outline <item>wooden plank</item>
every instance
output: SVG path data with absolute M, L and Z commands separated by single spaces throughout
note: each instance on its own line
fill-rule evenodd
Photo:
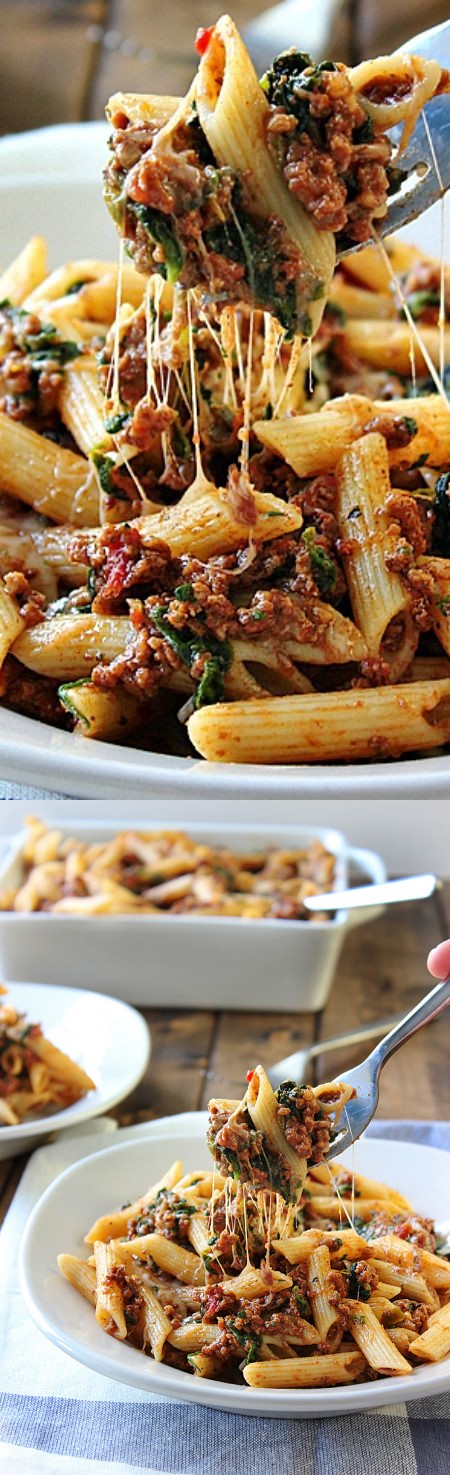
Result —
M 14 132 L 46 125 L 77 120 L 84 116 L 86 98 L 98 50 L 95 27 L 102 28 L 107 12 L 107 0 L 79 0 L 76 5 L 59 0 L 49 0 L 43 5 L 33 4 L 33 0 L 0 1 L 0 26 L 3 39 L 2 62 L 2 84 L 0 90 L 0 128 L 2 132 Z
M 151 1031 L 152 1039 L 152 1053 L 145 1076 L 134 1092 L 114 1113 L 121 1125 L 186 1111 L 197 1110 L 201 1103 L 202 1088 L 205 1078 L 214 1029 L 214 1014 L 208 1011 L 178 1011 L 160 1009 L 142 1011 Z
M 216 1031 L 207 1074 L 202 1095 L 202 1105 L 206 1106 L 209 1098 L 216 1095 L 240 1097 L 245 1089 L 247 1070 L 260 1063 L 266 1067 L 298 1048 L 305 1048 L 314 1038 L 316 1016 L 311 1014 L 247 1013 L 225 1012 L 217 1017 Z
M 432 898 L 427 901 L 387 909 L 382 917 L 350 933 L 342 953 L 330 999 L 321 1021 L 319 1038 L 324 1039 L 377 1018 L 405 1014 L 432 986 L 426 967 L 427 954 L 438 938 L 443 935 L 439 901 Z M 440 1018 L 410 1040 L 387 1064 L 383 1071 L 378 1114 L 380 1118 L 407 1119 L 438 1119 L 449 1115 L 448 1061 L 450 1053 L 450 1007 Z M 363 1059 L 370 1047 L 361 1046 L 348 1051 L 318 1056 L 316 1063 L 316 1080 L 326 1080 Z

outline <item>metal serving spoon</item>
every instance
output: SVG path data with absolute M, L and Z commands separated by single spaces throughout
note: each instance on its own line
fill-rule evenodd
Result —
M 393 1053 L 413 1034 L 441 1012 L 450 1001 L 450 977 L 433 988 L 384 1038 L 361 1064 L 352 1070 L 345 1072 L 339 1077 L 342 1082 L 355 1088 L 356 1094 L 345 1108 L 327 1154 L 328 1160 L 340 1154 L 362 1135 L 374 1115 L 379 1100 L 379 1079 L 382 1068 Z
M 311 913 L 319 911 L 334 911 L 362 907 L 384 905 L 426 898 L 432 895 L 436 889 L 440 888 L 441 882 L 430 873 L 366 885 L 345 890 L 314 895 L 302 899 L 302 905 Z

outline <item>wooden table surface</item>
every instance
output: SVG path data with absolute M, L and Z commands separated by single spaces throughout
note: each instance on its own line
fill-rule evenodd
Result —
M 344 944 L 328 1004 L 322 1015 L 159 1010 L 143 1010 L 152 1034 L 152 1055 L 145 1078 L 130 1096 L 114 1112 L 122 1125 L 205 1107 L 211 1095 L 241 1096 L 247 1068 L 260 1062 L 265 1066 L 310 1042 L 324 1040 L 373 1020 L 406 1013 L 432 985 L 426 969 L 426 956 L 431 947 L 450 934 L 450 881 L 429 901 L 391 907 L 383 916 L 350 932 Z M 450 1115 L 450 1008 L 396 1054 L 383 1071 L 379 1116 L 385 1118 L 448 1119 Z M 330 1079 L 341 1070 L 357 1064 L 371 1047 L 359 1046 L 342 1054 L 328 1053 L 316 1059 L 307 1079 L 311 1081 Z M 26 1156 L 0 1163 L 0 1224 L 18 1184 L 27 1160 Z

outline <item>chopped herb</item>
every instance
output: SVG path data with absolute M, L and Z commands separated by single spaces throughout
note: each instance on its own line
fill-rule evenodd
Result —
M 339 304 L 330 299 L 326 304 L 325 315 L 327 317 L 331 315 L 337 319 L 341 326 L 345 325 L 347 321 L 347 315 Z
M 257 1360 L 261 1346 L 262 1339 L 262 1335 L 251 1331 L 246 1331 L 245 1328 L 238 1328 L 234 1320 L 230 1319 L 227 1322 L 227 1327 L 232 1333 L 236 1340 L 247 1352 L 245 1360 L 245 1365 Z
M 323 298 L 325 289 L 324 286 L 324 282 L 319 279 L 312 293 L 311 301 L 315 301 L 319 300 Z
M 371 1292 L 370 1286 L 362 1283 L 357 1274 L 354 1265 L 352 1265 L 349 1278 L 348 1294 L 351 1299 L 358 1299 L 364 1301 L 369 1300 Z
M 439 306 L 439 292 L 428 289 L 413 293 L 407 300 L 407 304 L 410 313 L 414 320 L 419 319 L 423 312 L 430 307 Z
M 365 121 L 353 134 L 354 142 L 358 144 L 362 143 L 371 142 L 374 138 L 374 126 L 371 118 L 367 117 Z
M 423 466 L 427 464 L 428 460 L 428 453 L 422 453 L 416 461 L 410 464 L 409 470 L 419 469 Z
M 267 422 L 273 418 L 273 406 L 269 401 L 265 407 L 262 418 Z
M 310 1316 L 310 1306 L 305 1296 L 300 1291 L 297 1286 L 294 1286 L 293 1291 L 295 1303 L 303 1318 L 307 1320 Z
M 200 380 L 200 394 L 202 399 L 209 405 L 211 405 L 212 397 L 212 389 L 208 387 Z
M 445 596 L 436 600 L 437 607 L 444 616 L 448 617 L 450 610 L 450 596 Z
M 302 540 L 308 549 L 311 571 L 315 580 L 320 593 L 329 595 L 335 590 L 337 579 L 337 567 L 335 561 L 317 541 L 314 528 L 307 528 L 302 536 Z
M 347 521 L 353 520 L 357 520 L 362 514 L 360 506 L 355 506 L 347 515 Z
M 76 295 L 85 286 L 89 284 L 93 280 L 90 278 L 89 278 L 75 280 L 67 289 L 66 292 L 66 296 Z
M 128 410 L 105 417 L 105 428 L 109 434 L 116 434 L 122 429 L 130 417 Z
M 33 1024 L 28 1024 L 20 1036 L 19 1042 L 22 1043 L 25 1041 L 30 1032 L 33 1028 Z
M 72 682 L 63 684 L 58 687 L 58 697 L 63 707 L 67 711 L 83 724 L 86 730 L 90 729 L 91 724 L 88 718 L 81 712 L 72 697 L 72 693 L 76 688 L 86 686 L 92 684 L 85 678 L 81 678 Z
M 80 348 L 78 344 L 70 340 L 61 339 L 55 326 L 50 323 L 42 323 L 37 333 L 20 333 L 29 317 L 29 313 L 25 310 L 11 305 L 8 300 L 3 300 L 0 304 L 0 309 L 11 322 L 17 331 L 23 350 L 31 359 L 34 367 L 38 369 L 48 357 L 62 365 L 80 355 Z
M 416 420 L 409 416 L 403 416 L 402 419 L 406 429 L 411 437 L 414 437 L 417 433 L 418 429 L 418 425 Z
M 264 621 L 266 618 L 266 613 L 261 610 L 253 610 L 250 611 L 252 619 L 256 621 Z
M 115 464 L 111 456 L 103 454 L 100 450 L 95 449 L 90 452 L 90 458 L 97 471 L 100 486 L 102 491 L 110 496 L 114 495 L 114 489 L 111 483 L 111 476 Z
M 192 584 L 187 582 L 177 586 L 174 591 L 175 598 L 184 602 L 192 600 L 194 597 L 194 592 Z
M 433 508 L 434 512 L 432 532 L 432 552 L 443 557 L 450 557 L 450 472 L 445 472 L 436 481 L 434 501 Z

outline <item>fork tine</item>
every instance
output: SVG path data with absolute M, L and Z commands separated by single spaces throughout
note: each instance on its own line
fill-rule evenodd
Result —
M 388 199 L 387 214 L 380 223 L 380 233 L 384 235 L 395 231 L 415 219 L 437 201 L 450 186 L 450 96 L 442 95 L 432 100 L 425 109 L 426 126 L 423 117 L 419 119 L 410 142 L 398 161 L 399 168 L 407 172 L 407 178 L 399 190 Z M 399 129 L 392 130 L 392 137 L 399 135 Z M 436 156 L 437 170 L 434 163 L 432 148 Z

